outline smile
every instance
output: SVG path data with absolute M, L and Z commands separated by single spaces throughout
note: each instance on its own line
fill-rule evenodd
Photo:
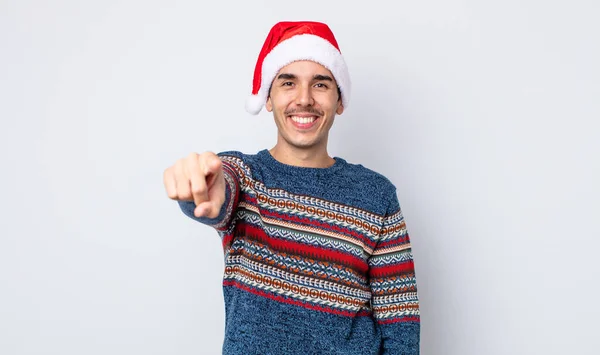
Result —
M 293 116 L 288 116 L 291 120 L 293 124 L 296 128 L 303 129 L 308 129 L 314 126 L 316 121 L 318 120 L 318 116 L 299 116 L 291 115 Z
M 304 124 L 306 124 L 314 122 L 316 120 L 316 116 L 305 117 L 295 116 L 291 116 L 291 118 L 294 122 Z

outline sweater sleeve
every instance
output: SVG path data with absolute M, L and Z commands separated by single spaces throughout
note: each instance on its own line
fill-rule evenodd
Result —
M 217 156 L 221 157 L 225 181 L 225 200 L 221 208 L 218 216 L 214 218 L 204 217 L 195 217 L 194 212 L 196 205 L 193 201 L 178 201 L 179 206 L 183 213 L 194 220 L 214 228 L 219 232 L 223 232 L 228 229 L 235 213 L 236 208 L 239 201 L 240 191 L 240 182 L 238 173 L 236 171 L 236 166 L 228 157 L 226 153 L 218 153 Z
M 382 331 L 383 337 L 383 355 L 418 355 L 420 350 L 420 315 L 414 264 L 409 236 L 394 187 L 376 246 L 368 261 L 369 267 L 369 281 L 372 293 L 372 302 L 374 316 Z

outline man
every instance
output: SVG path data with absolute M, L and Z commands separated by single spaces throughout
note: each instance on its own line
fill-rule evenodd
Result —
M 349 106 L 350 90 L 348 70 L 333 34 L 326 24 L 314 22 L 280 22 L 272 28 L 261 50 L 255 70 L 252 94 L 245 105 L 251 114 L 258 114 L 263 106 L 272 113 L 278 129 L 277 143 L 269 150 L 265 149 L 255 154 L 245 154 L 237 151 L 193 153 L 165 170 L 164 181 L 169 198 L 179 201 L 180 208 L 187 216 L 216 229 L 222 240 L 225 262 L 223 285 L 226 321 L 223 354 L 411 354 L 419 354 L 420 320 L 415 273 L 409 237 L 393 184 L 383 175 L 338 157 L 330 157 L 327 151 L 328 135 L 335 118 Z

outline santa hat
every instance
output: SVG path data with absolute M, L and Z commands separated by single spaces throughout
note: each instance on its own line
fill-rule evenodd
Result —
M 281 68 L 295 61 L 304 60 L 311 60 L 324 66 L 333 74 L 341 93 L 342 102 L 345 108 L 348 106 L 351 88 L 351 84 L 347 66 L 342 56 L 337 42 L 330 28 L 325 23 L 304 21 L 302 22 L 279 22 L 272 27 L 265 41 L 257 61 L 254 73 L 252 93 L 247 99 L 245 107 L 248 112 L 254 115 L 258 114 L 267 101 L 270 85 Z

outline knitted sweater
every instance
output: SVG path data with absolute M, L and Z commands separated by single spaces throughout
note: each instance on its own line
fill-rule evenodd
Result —
M 396 194 L 396 187 L 383 175 L 338 157 L 332 166 L 325 168 L 301 167 L 280 163 L 265 149 L 252 155 L 234 151 L 217 153 L 222 160 L 226 185 L 226 199 L 217 218 L 194 217 L 194 202 L 179 202 L 180 209 L 189 217 L 215 229 L 222 240 L 224 259 L 223 289 L 225 305 L 225 335 L 222 350 L 225 355 L 327 354 L 360 355 L 391 354 L 414 355 L 419 353 L 420 331 L 419 305 L 413 260 L 409 236 Z

